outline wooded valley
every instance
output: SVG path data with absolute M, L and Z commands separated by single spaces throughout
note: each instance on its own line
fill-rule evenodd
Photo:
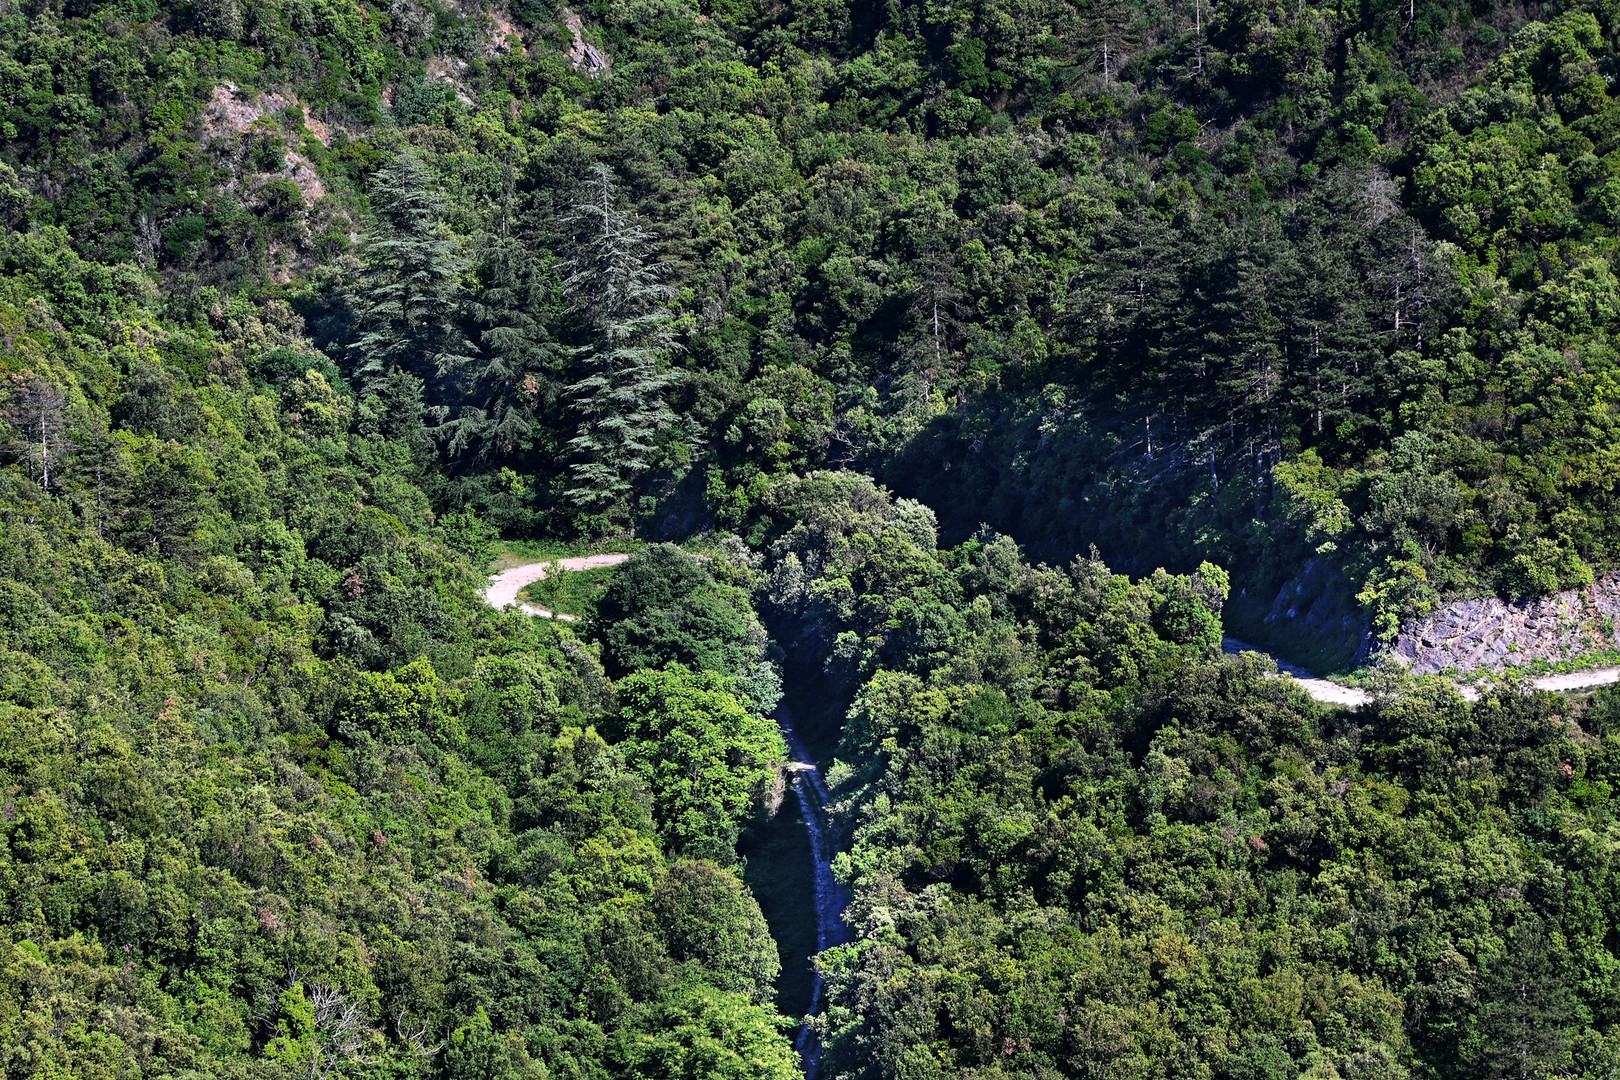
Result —
M 1340 710 L 1311 701 L 1262 654 L 1222 655 L 1223 630 L 1345 667 L 1453 597 L 1539 598 L 1620 568 L 1620 280 L 1620 5 L 1428 0 L 1292 7 L 1267 0 L 295 0 L 0 0 L 0 1073 L 3 1077 L 900 1080 L 1015 1077 L 1222 1080 L 1613 1077 L 1620 1063 L 1620 689 L 1558 696 L 1504 678 L 1477 700 L 1384 662 L 1358 672 L 1372 704 Z M 1365 630 L 1290 642 L 1260 617 L 1309 564 Z M 573 622 L 486 604 L 490 570 L 610 549 L 629 558 L 530 592 Z M 842 920 L 818 939 L 809 828 L 830 846 Z

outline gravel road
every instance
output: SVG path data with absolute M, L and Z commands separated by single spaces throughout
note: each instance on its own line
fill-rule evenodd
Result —
M 546 577 L 552 567 L 568 571 L 585 570 L 617 565 L 629 558 L 629 554 L 602 554 L 531 563 L 511 568 L 493 576 L 483 595 L 487 602 L 499 609 L 515 606 L 529 615 L 545 618 L 555 618 L 566 621 L 578 621 L 576 616 L 554 612 L 519 600 L 519 594 L 527 586 Z
M 1356 708 L 1373 700 L 1368 692 L 1317 677 L 1304 669 L 1277 659 L 1280 677 L 1294 678 L 1311 698 L 1325 703 Z M 1549 691 L 1581 690 L 1620 682 L 1620 667 L 1604 667 L 1575 672 L 1541 676 L 1529 681 L 1537 689 Z M 1222 652 L 1233 653 L 1248 651 L 1264 652 L 1234 638 L 1223 638 Z M 1480 691 L 1471 686 L 1459 686 L 1462 696 L 1469 701 L 1478 700 Z

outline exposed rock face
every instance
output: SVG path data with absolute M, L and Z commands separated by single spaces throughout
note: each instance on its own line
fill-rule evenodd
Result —
M 441 56 L 433 56 L 427 61 L 425 73 L 427 80 L 450 88 L 460 102 L 467 107 L 475 107 L 476 103 L 464 82 L 465 76 L 469 66 L 466 60 L 455 57 Z
M 203 112 L 203 133 L 210 141 L 247 135 L 261 121 L 290 106 L 302 107 L 296 99 L 278 94 L 249 95 L 228 83 L 214 86 L 209 104 Z M 285 174 L 299 189 L 307 206 L 311 206 L 326 194 L 323 184 L 313 164 L 297 151 L 289 150 L 284 154 Z M 305 114 L 305 128 L 324 145 L 329 142 L 330 134 L 327 125 Z M 263 173 L 263 179 L 277 178 L 277 173 Z
M 1365 660 L 1371 642 L 1366 614 L 1357 606 L 1352 589 L 1340 570 L 1327 561 L 1313 558 L 1307 561 L 1299 573 L 1281 588 L 1264 620 L 1265 624 L 1292 637 L 1309 637 L 1326 640 L 1359 641 L 1354 662 L 1358 664 Z
M 1600 650 L 1620 645 L 1620 572 L 1600 579 L 1592 585 L 1533 600 L 1508 602 L 1494 596 L 1453 602 L 1429 617 L 1404 626 L 1388 654 L 1410 667 L 1414 673 L 1501 671 L 1513 666 L 1527 666 L 1538 660 L 1554 664 L 1572 661 Z
M 587 73 L 593 74 L 610 69 L 610 65 L 596 47 L 583 39 L 583 22 L 579 16 L 567 8 L 561 8 L 558 13 L 564 24 L 572 33 L 574 41 L 566 54 L 576 69 L 583 67 Z
M 218 84 L 213 88 L 210 101 L 203 113 L 203 133 L 210 138 L 247 134 L 259 120 L 273 115 L 289 106 L 302 106 L 296 98 L 276 93 L 261 95 L 248 95 L 231 83 Z M 308 114 L 305 110 L 305 128 L 324 145 L 330 142 L 330 134 L 327 125 Z

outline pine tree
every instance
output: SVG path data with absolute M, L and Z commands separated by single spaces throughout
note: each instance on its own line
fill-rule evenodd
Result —
M 945 378 L 952 353 L 952 340 L 959 327 L 964 304 L 961 276 L 948 234 L 935 222 L 928 226 L 918 244 L 917 281 L 913 288 L 909 313 L 916 339 L 909 368 L 903 380 L 907 394 L 917 402 L 926 402 L 938 382 Z
M 1211 265 L 1217 276 L 1211 283 L 1211 324 L 1205 340 L 1208 354 L 1220 358 L 1216 386 L 1234 444 L 1241 442 L 1245 457 L 1252 461 L 1256 482 L 1260 482 L 1281 458 L 1282 408 L 1290 374 L 1291 314 L 1285 282 L 1299 278 L 1293 250 L 1282 238 L 1271 221 L 1261 218 L 1242 222 L 1232 235 L 1232 247 L 1225 260 Z
M 1501 958 L 1491 965 L 1475 1021 L 1469 1075 L 1492 1080 L 1529 1080 L 1533 1077 L 1569 1075 L 1569 1027 L 1577 1018 L 1577 1003 L 1568 984 L 1567 953 L 1533 916 L 1514 929 L 1505 943 Z
M 416 156 L 406 152 L 379 174 L 371 202 L 378 221 L 363 245 L 364 272 L 351 300 L 361 332 L 352 349 L 361 392 L 370 394 L 395 371 L 406 371 L 434 387 L 445 374 L 471 363 L 471 348 L 458 325 L 464 304 L 461 280 L 467 266 L 456 239 L 444 225 L 444 203 L 432 188 L 432 180 Z
M 652 236 L 632 212 L 620 208 L 616 181 L 607 165 L 595 164 L 567 221 L 579 239 L 575 254 L 566 264 L 565 291 L 586 323 L 589 342 L 577 354 L 583 374 L 564 391 L 578 420 L 578 434 L 567 443 L 576 460 L 571 469 L 575 485 L 567 491 L 568 499 L 583 509 L 602 513 L 622 503 L 632 491 L 635 479 L 651 466 L 658 434 L 677 422 L 662 395 L 673 381 L 663 368 L 675 345 L 667 303 L 675 293 L 660 280 L 665 269 L 650 259 Z
M 1088 62 L 1100 72 L 1105 88 L 1117 82 L 1121 71 L 1142 42 L 1143 36 L 1138 26 L 1138 15 L 1126 0 L 1095 0 L 1087 6 L 1082 36 L 1087 50 L 1091 54 Z
M 1380 358 L 1378 330 L 1369 317 L 1366 295 L 1351 252 L 1347 254 L 1340 239 L 1313 227 L 1297 246 L 1300 256 L 1298 268 L 1304 276 L 1293 289 L 1304 297 L 1296 327 L 1295 355 L 1301 359 L 1300 383 L 1295 392 L 1308 442 L 1318 442 L 1330 436 L 1339 425 L 1353 418 L 1370 389 Z
M 480 327 L 481 355 L 463 369 L 465 405 L 443 429 L 449 436 L 447 450 L 454 456 L 468 455 L 481 462 L 509 455 L 530 445 L 537 413 L 557 399 L 557 372 L 568 350 L 550 337 L 543 317 L 551 303 L 544 262 L 527 239 L 503 235 L 490 241 L 478 275 L 482 288 L 469 308 Z

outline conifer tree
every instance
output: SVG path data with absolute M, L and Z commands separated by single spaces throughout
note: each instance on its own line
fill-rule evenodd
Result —
M 936 383 L 945 377 L 952 352 L 953 338 L 959 328 L 964 307 L 964 294 L 950 236 L 935 222 L 931 222 L 919 240 L 916 267 L 917 279 L 912 291 L 909 315 L 916 340 L 912 349 L 912 361 L 904 381 L 910 394 L 917 402 L 926 401 Z
M 650 258 L 652 236 L 632 211 L 622 210 L 612 170 L 600 163 L 593 166 L 567 221 L 578 240 L 575 254 L 566 264 L 565 290 L 587 325 L 588 343 L 577 353 L 581 375 L 564 391 L 578 422 L 578 432 L 567 444 L 576 460 L 571 468 L 575 485 L 566 493 L 575 506 L 603 513 L 626 500 L 637 477 L 651 467 L 657 435 L 677 421 L 662 396 L 673 380 L 665 371 L 666 360 L 676 350 L 667 303 L 674 290 L 660 280 L 665 269 Z
M 444 206 L 420 160 L 406 152 L 379 174 L 371 202 L 378 221 L 363 246 L 364 272 L 351 300 L 361 332 L 352 349 L 361 391 L 370 395 L 395 371 L 408 372 L 433 387 L 447 373 L 471 363 L 471 349 L 459 326 L 464 300 L 461 280 L 467 266 L 457 241 L 444 224 Z
M 553 299 L 546 282 L 546 263 L 525 238 L 503 235 L 492 240 L 478 272 L 482 288 L 469 308 L 480 329 L 481 355 L 463 368 L 465 404 L 443 428 L 449 436 L 447 447 L 452 456 L 469 456 L 481 461 L 507 456 L 527 446 L 533 438 L 536 414 L 557 399 L 557 371 L 566 357 L 566 348 L 550 337 L 543 319 Z
M 1538 919 L 1533 916 L 1511 930 L 1501 956 L 1491 967 L 1474 1024 L 1470 1075 L 1496 1080 L 1525 1080 L 1540 1076 L 1569 1075 L 1569 1027 L 1576 1014 L 1576 1004 L 1570 991 L 1561 943 L 1551 939 Z

